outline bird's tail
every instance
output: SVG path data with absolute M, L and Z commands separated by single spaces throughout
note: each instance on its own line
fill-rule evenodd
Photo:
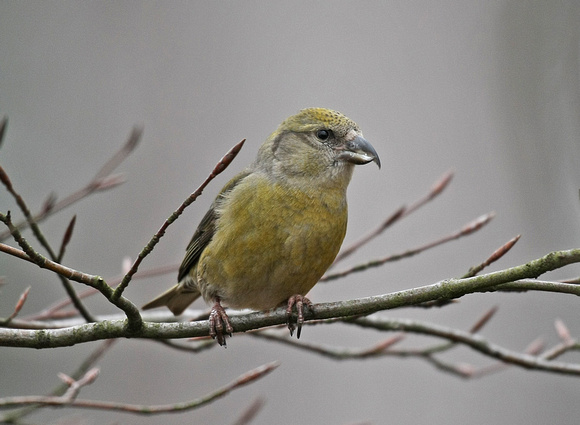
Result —
M 181 284 L 177 284 L 151 301 L 142 306 L 142 309 L 145 310 L 163 306 L 166 306 L 175 316 L 179 315 L 192 303 L 200 296 L 200 292 L 195 290 L 193 291 Z

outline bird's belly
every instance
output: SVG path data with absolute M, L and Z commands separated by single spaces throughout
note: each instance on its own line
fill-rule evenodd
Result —
M 210 242 L 201 257 L 198 266 L 198 285 L 203 296 L 209 303 L 217 296 L 227 305 L 236 309 L 247 308 L 258 310 L 270 309 L 277 306 L 295 294 L 305 295 L 317 282 L 334 260 L 339 250 L 346 231 L 346 205 L 337 212 L 330 209 L 322 200 L 309 200 L 308 208 L 301 209 L 289 207 L 271 213 L 248 215 L 247 211 L 239 211 L 234 220 L 223 220 L 216 232 L 215 239 L 221 243 Z

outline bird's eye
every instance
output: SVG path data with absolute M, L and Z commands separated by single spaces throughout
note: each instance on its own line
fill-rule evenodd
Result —
M 321 129 L 323 130 L 318 130 L 316 134 L 319 139 L 324 141 L 328 139 L 330 136 L 331 132 L 328 130 L 327 130 Z

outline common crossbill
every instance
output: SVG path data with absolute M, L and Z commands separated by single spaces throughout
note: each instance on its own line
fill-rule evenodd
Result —
M 357 124 L 339 112 L 321 108 L 309 108 L 287 118 L 261 146 L 254 162 L 225 185 L 201 221 L 190 242 L 178 273 L 178 284 L 145 305 L 143 309 L 166 306 L 177 316 L 201 295 L 207 303 L 213 303 L 209 319 L 210 333 L 221 345 L 225 344 L 224 331 L 231 336 L 233 330 L 223 306 L 239 309 L 267 310 L 287 302 L 288 325 L 292 335 L 295 325 L 290 321 L 293 307 L 297 310 L 298 338 L 304 320 L 303 306 L 312 304 L 305 296 L 317 282 L 334 260 L 345 236 L 347 224 L 347 208 L 346 191 L 355 166 L 373 161 L 380 167 L 380 160 L 374 148 L 364 138 Z

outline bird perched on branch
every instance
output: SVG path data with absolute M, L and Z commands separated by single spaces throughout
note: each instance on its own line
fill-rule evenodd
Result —
M 224 331 L 231 336 L 233 330 L 224 308 L 266 310 L 286 303 L 289 329 L 292 335 L 295 326 L 291 319 L 293 307 L 297 310 L 297 338 L 304 320 L 303 308 L 312 304 L 305 296 L 333 262 L 341 246 L 347 228 L 347 208 L 346 191 L 355 166 L 374 161 L 380 168 L 380 160 L 374 148 L 363 136 L 357 124 L 339 112 L 322 108 L 309 108 L 287 118 L 261 146 L 254 162 L 225 185 L 200 223 L 189 244 L 178 274 L 178 283 L 143 307 L 145 309 L 166 306 L 177 316 L 201 295 L 206 302 L 213 304 L 209 320 L 211 334 L 221 346 L 225 344 Z

